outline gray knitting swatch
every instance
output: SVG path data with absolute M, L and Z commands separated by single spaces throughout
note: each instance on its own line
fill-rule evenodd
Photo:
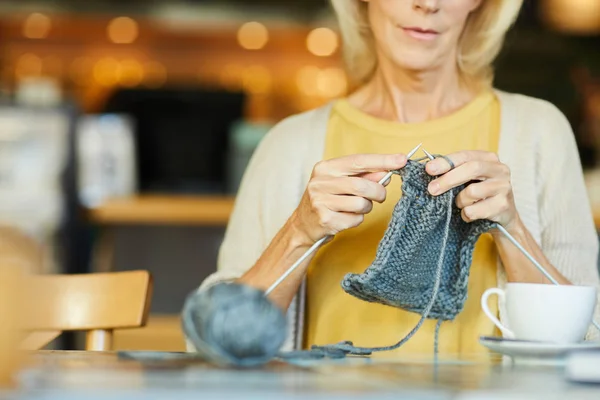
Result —
M 384 304 L 421 314 L 425 311 L 432 298 L 438 263 L 442 254 L 441 278 L 437 295 L 426 318 L 452 320 L 460 313 L 466 300 L 468 279 L 475 243 L 481 234 L 491 229 L 494 223 L 483 219 L 468 224 L 462 220 L 459 209 L 454 204 L 455 197 L 464 187 L 458 187 L 438 197 L 429 194 L 427 190 L 428 185 L 434 178 L 425 172 L 424 164 L 414 161 L 410 161 L 405 167 L 397 172 L 402 178 L 402 197 L 395 207 L 388 228 L 379 244 L 375 261 L 361 274 L 347 274 L 341 284 L 346 292 L 362 300 Z M 452 202 L 452 207 L 448 207 L 448 202 Z M 448 222 L 448 212 L 452 213 Z
M 462 310 L 467 297 L 468 280 L 475 243 L 480 235 L 494 227 L 494 223 L 487 220 L 480 220 L 469 223 L 464 222 L 455 203 L 456 196 L 465 186 L 460 186 L 438 196 L 431 196 L 427 190 L 428 185 L 434 178 L 426 173 L 425 164 L 410 160 L 404 168 L 394 172 L 402 176 L 402 197 L 395 207 L 389 224 L 383 238 L 379 243 L 375 260 L 362 274 L 347 274 L 341 283 L 343 289 L 348 293 L 364 301 L 380 303 L 420 314 L 421 318 L 412 330 L 395 344 L 379 347 L 360 347 L 349 341 L 324 345 L 313 345 L 310 351 L 292 353 L 292 357 L 336 357 L 340 354 L 367 355 L 376 352 L 393 350 L 400 347 L 414 336 L 426 319 L 437 319 L 434 340 L 434 353 L 437 358 L 439 331 L 442 321 L 454 319 Z

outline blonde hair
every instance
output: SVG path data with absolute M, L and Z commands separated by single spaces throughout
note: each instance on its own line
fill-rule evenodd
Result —
M 506 33 L 514 22 L 522 5 L 523 0 L 482 0 L 481 5 L 469 15 L 460 39 L 457 63 L 460 73 L 464 78 L 477 83 L 491 84 L 493 77 L 492 64 L 502 47 Z M 348 76 L 358 84 L 365 84 L 373 75 L 377 66 L 377 62 L 374 39 L 368 20 L 368 3 L 360 0 L 330 0 L 337 17 L 341 35 L 344 43 L 344 55 Z

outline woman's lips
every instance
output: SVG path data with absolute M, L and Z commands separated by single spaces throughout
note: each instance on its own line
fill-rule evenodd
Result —
M 426 29 L 415 27 L 403 27 L 402 30 L 409 36 L 413 38 L 418 40 L 429 41 L 434 40 L 439 34 L 439 32 L 430 29 Z

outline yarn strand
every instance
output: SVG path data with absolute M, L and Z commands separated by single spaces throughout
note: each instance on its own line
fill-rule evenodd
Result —
M 438 319 L 435 329 L 434 348 L 434 363 L 437 364 L 437 359 L 439 352 L 439 336 L 441 325 L 443 321 L 440 319 Z

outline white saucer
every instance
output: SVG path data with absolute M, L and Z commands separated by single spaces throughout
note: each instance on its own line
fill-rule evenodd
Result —
M 481 337 L 479 341 L 482 345 L 495 352 L 515 358 L 524 359 L 563 359 L 569 352 L 593 349 L 600 350 L 600 341 L 583 342 L 571 344 L 563 344 L 507 339 L 499 337 Z

